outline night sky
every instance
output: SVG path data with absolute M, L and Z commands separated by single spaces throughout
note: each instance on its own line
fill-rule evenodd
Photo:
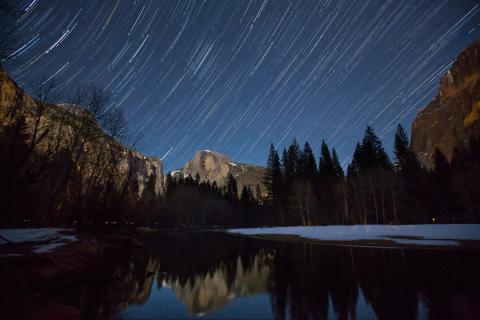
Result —
M 148 155 L 163 157 L 166 169 L 171 170 L 182 166 L 199 149 L 212 149 L 226 154 L 238 161 L 265 165 L 270 141 L 282 148 L 296 136 L 299 141 L 309 141 L 318 155 L 321 138 L 336 148 L 344 165 L 348 162 L 356 142 L 360 139 L 367 124 L 372 125 L 391 151 L 395 127 L 400 123 L 409 129 L 416 113 L 436 95 L 439 80 L 461 50 L 480 37 L 480 6 L 476 0 L 428 1 L 350 1 L 264 0 L 126 1 L 30 0 L 20 2 L 24 12 L 19 20 L 21 36 L 18 47 L 7 67 L 12 76 L 23 87 L 40 77 L 61 79 L 66 91 L 93 83 L 104 87 L 111 92 L 112 101 L 124 111 L 129 121 L 130 131 L 143 133 L 143 144 L 139 149 Z

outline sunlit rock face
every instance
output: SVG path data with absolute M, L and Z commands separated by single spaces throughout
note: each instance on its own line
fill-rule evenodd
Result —
M 454 148 L 463 144 L 472 136 L 480 134 L 480 42 L 477 41 L 458 56 L 452 67 L 441 80 L 438 95 L 422 110 L 417 115 L 412 126 L 412 146 L 422 163 L 430 169 L 433 165 L 433 154 L 436 148 L 443 152 L 450 161 Z
M 119 165 L 121 171 L 124 175 L 125 178 L 129 177 L 130 189 L 135 198 L 140 198 L 144 191 L 149 179 L 154 179 L 154 190 L 157 195 L 164 194 L 164 184 L 163 165 L 160 159 L 155 157 L 147 157 L 137 151 L 131 150 L 125 148 L 122 152 L 122 160 Z
M 30 106 L 34 105 L 33 99 L 29 96 L 22 90 L 18 87 L 14 81 L 10 79 L 7 73 L 4 69 L 0 67 L 0 119 L 2 122 L 5 121 L 5 116 L 6 116 L 11 105 L 14 105 L 19 99 L 23 105 Z
M 259 185 L 263 196 L 264 194 L 265 196 L 266 190 L 263 184 L 263 178 L 265 171 L 264 167 L 248 164 L 238 163 L 233 161 L 227 156 L 217 152 L 209 150 L 201 150 L 196 152 L 194 158 L 188 161 L 182 169 L 173 172 L 174 177 L 181 175 L 186 176 L 191 175 L 193 178 L 198 173 L 202 181 L 208 180 L 211 182 L 215 181 L 220 186 L 224 185 L 229 174 L 233 175 L 237 181 L 239 194 L 244 186 L 250 186 L 255 194 L 255 187 Z
M 204 275 L 197 275 L 190 279 L 183 285 L 179 279 L 166 280 L 163 285 L 167 287 L 171 287 L 175 292 L 178 299 L 184 303 L 188 311 L 194 314 L 201 315 L 210 313 L 226 305 L 229 300 L 239 297 L 262 293 L 268 291 L 268 282 L 271 271 L 267 261 L 274 256 L 262 252 L 255 257 L 252 263 L 247 266 L 243 265 L 240 256 L 237 260 L 233 275 L 229 272 L 229 268 L 225 265 L 218 268 L 212 273 Z
M 84 146 L 85 157 L 90 159 L 97 158 L 103 160 L 111 158 L 109 162 L 118 168 L 120 173 L 115 182 L 118 188 L 122 188 L 126 182 L 130 198 L 135 200 L 140 198 L 150 178 L 154 180 L 154 189 L 157 195 L 164 195 L 164 182 L 163 165 L 160 159 L 155 157 L 148 157 L 135 150 L 130 149 L 113 139 L 108 138 L 106 142 L 88 143 Z M 34 131 L 33 118 L 35 108 L 38 103 L 18 86 L 8 75 L 6 71 L 0 68 L 0 121 L 4 124 L 18 116 L 24 116 L 30 132 Z M 61 137 L 60 144 L 67 145 L 72 141 L 74 128 L 65 121 L 61 123 L 57 120 L 66 114 L 70 117 L 69 121 L 77 121 L 82 118 L 92 117 L 82 107 L 69 104 L 53 104 L 48 106 L 44 116 L 40 118 L 40 130 L 47 128 L 47 136 L 42 143 L 37 146 L 39 151 L 50 149 L 55 140 Z M 94 170 L 94 165 L 88 165 L 81 169 L 86 176 Z M 94 123 L 97 131 L 105 137 L 104 131 L 98 124 Z M 90 162 L 94 164 L 95 160 Z

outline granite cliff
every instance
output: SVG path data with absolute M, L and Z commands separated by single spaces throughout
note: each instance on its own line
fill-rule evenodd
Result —
M 0 68 L 0 122 L 3 126 L 20 116 L 24 117 L 30 133 L 36 130 L 45 134 L 43 141 L 36 147 L 39 152 L 52 152 L 52 145 L 57 142 L 61 146 L 67 147 L 75 137 L 75 132 L 80 132 L 73 127 L 90 116 L 82 107 L 69 104 L 50 104 L 45 107 L 44 114 L 39 118 L 38 113 L 39 102 L 22 90 L 9 76 L 6 71 Z M 83 147 L 84 151 L 84 159 L 83 164 L 87 163 L 81 170 L 86 175 L 93 172 L 95 164 L 115 165 L 117 169 L 115 185 L 126 187 L 131 199 L 139 199 L 145 189 L 149 179 L 153 179 L 151 186 L 157 195 L 162 195 L 164 191 L 163 165 L 160 159 L 146 156 L 135 150 L 129 148 L 114 139 L 110 139 L 103 129 L 96 122 L 91 125 L 102 138 L 99 143 L 88 139 Z M 35 121 L 39 120 L 36 128 Z M 90 119 L 86 121 L 95 122 Z M 110 161 L 113 157 L 115 161 Z
M 433 168 L 433 155 L 436 148 L 443 152 L 449 160 L 451 160 L 454 148 L 468 142 L 469 138 L 480 134 L 480 41 L 477 41 L 462 52 L 456 59 L 451 68 L 441 79 L 438 94 L 427 106 L 418 113 L 413 123 L 411 133 L 411 144 L 419 159 L 427 168 Z
M 172 172 L 173 177 L 181 175 L 186 176 L 191 175 L 193 178 L 198 173 L 202 182 L 207 180 L 211 182 L 215 181 L 220 186 L 224 185 L 229 174 L 233 175 L 237 182 L 239 193 L 245 185 L 251 187 L 254 192 L 257 185 L 259 185 L 261 190 L 262 196 L 265 196 L 266 190 L 262 180 L 265 172 L 265 168 L 260 166 L 235 162 L 227 156 L 217 152 L 209 150 L 201 150 L 196 152 L 194 158 L 186 163 L 182 169 Z

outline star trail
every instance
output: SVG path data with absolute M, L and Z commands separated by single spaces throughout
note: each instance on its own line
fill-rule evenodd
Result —
M 92 83 L 105 87 L 111 94 L 111 101 L 125 112 L 132 132 L 142 132 L 143 138 L 141 152 L 162 158 L 168 171 L 180 167 L 199 149 L 212 149 L 224 153 L 241 162 L 265 164 L 270 141 L 282 149 L 295 137 L 300 141 L 308 140 L 318 154 L 321 138 L 336 148 L 343 163 L 347 163 L 367 124 L 373 125 L 390 151 L 394 132 L 398 123 L 409 129 L 416 113 L 436 95 L 439 80 L 459 53 L 480 36 L 480 4 L 476 1 L 461 0 L 445 1 L 308 1 L 232 0 L 122 1 L 31 0 L 20 2 L 22 11 L 18 21 L 20 40 L 6 67 L 20 86 L 27 86 L 39 75 L 60 80 L 67 91 Z

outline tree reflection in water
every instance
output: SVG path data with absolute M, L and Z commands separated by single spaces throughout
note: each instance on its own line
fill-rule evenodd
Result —
M 152 234 L 146 237 L 145 255 L 150 257 L 137 260 L 145 264 L 145 272 L 138 272 L 139 281 L 125 280 L 125 286 L 135 284 L 130 288 L 132 292 L 118 310 L 128 305 L 137 305 L 133 311 L 128 306 L 123 314 L 135 318 L 136 314 L 149 299 L 158 299 L 158 295 L 151 294 L 152 290 L 171 290 L 188 311 L 182 316 L 191 317 L 195 315 L 226 316 L 221 311 L 237 298 L 265 294 L 270 296 L 269 301 L 254 307 L 259 310 L 248 310 L 251 315 L 268 308 L 274 319 L 362 319 L 366 317 L 375 317 L 379 319 L 477 319 L 480 315 L 479 299 L 480 295 L 480 258 L 477 252 L 462 250 L 428 250 L 365 248 L 332 246 L 304 243 L 288 243 L 246 238 L 211 232 L 178 232 Z M 249 307 L 239 304 L 231 308 L 228 314 L 241 318 Z M 155 277 L 158 286 L 151 288 Z M 157 305 L 162 309 L 162 301 L 156 301 Z M 157 309 L 151 311 L 154 318 Z M 147 276 L 153 273 L 157 276 Z

